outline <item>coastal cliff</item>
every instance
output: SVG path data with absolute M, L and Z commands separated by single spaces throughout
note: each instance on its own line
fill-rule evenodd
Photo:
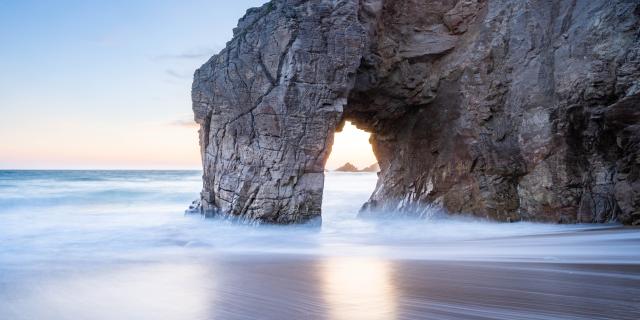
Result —
M 372 144 L 381 169 L 376 189 L 362 210 L 369 215 L 392 211 L 416 215 L 427 206 L 438 206 L 453 214 L 466 213 L 501 221 L 533 220 L 570 223 L 619 221 L 626 224 L 640 224 L 640 4 L 633 0 L 594 1 L 388 0 L 274 0 L 258 8 L 250 9 L 236 27 L 232 41 L 195 72 L 192 95 L 195 118 L 199 124 L 203 166 L 203 189 L 197 209 L 206 214 L 224 214 L 267 223 L 301 223 L 320 217 L 325 162 L 330 152 L 334 132 L 347 120 L 372 133 Z

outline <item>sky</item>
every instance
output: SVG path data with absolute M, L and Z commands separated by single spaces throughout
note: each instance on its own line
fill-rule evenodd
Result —
M 191 111 L 190 91 L 193 72 L 212 55 L 220 51 L 231 37 L 233 27 L 248 8 L 261 5 L 265 0 L 206 1 L 130 0 L 95 1 L 91 0 L 0 0 L 0 169 L 197 169 L 201 168 L 196 128 Z M 348 126 L 338 135 L 327 168 L 333 169 L 348 161 L 363 167 L 375 162 L 368 140 L 369 134 Z

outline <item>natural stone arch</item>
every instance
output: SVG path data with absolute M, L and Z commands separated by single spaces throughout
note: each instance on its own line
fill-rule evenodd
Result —
M 373 147 L 382 169 L 376 189 L 365 209 L 411 211 L 418 205 L 433 204 L 453 212 L 464 212 L 505 221 L 524 220 L 605 222 L 611 220 L 640 223 L 639 136 L 638 122 L 640 50 L 638 42 L 638 4 L 633 1 L 553 2 L 552 6 L 540 1 L 426 0 L 385 1 L 381 0 L 274 0 L 260 8 L 248 10 L 225 49 L 206 63 L 195 73 L 192 96 L 196 121 L 201 125 L 200 135 L 204 172 L 200 209 L 206 213 L 221 213 L 269 223 L 299 223 L 320 217 L 324 167 L 336 127 L 346 119 L 373 133 Z
M 202 195 L 202 209 L 207 212 L 218 212 L 272 223 L 297 223 L 320 217 L 324 175 L 324 163 L 329 153 L 334 131 L 342 118 L 343 106 L 354 81 L 354 76 L 364 49 L 365 33 L 357 18 L 357 1 L 345 1 L 335 4 L 331 1 L 274 1 L 258 9 L 250 9 L 234 31 L 234 37 L 220 54 L 216 55 L 196 72 L 192 94 L 196 121 L 201 125 L 200 136 L 204 169 L 204 183 Z

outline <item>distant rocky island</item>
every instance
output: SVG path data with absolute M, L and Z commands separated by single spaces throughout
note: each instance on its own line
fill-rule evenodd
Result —
M 375 163 L 369 166 L 362 169 L 359 169 L 354 165 L 349 162 L 347 162 L 342 166 L 334 170 L 334 171 L 341 172 L 379 172 L 380 170 L 378 163 Z
M 349 162 L 347 162 L 342 166 L 334 170 L 334 171 L 343 172 L 359 172 L 359 169 L 354 165 Z
M 640 224 L 640 33 L 640 3 L 627 0 L 551 1 L 493 0 L 411 1 L 376 1 L 338 0 L 298 1 L 273 0 L 261 7 L 249 9 L 239 23 L 226 47 L 195 72 L 192 90 L 193 110 L 200 129 L 200 142 L 204 173 L 202 191 L 197 209 L 204 213 L 233 215 L 248 220 L 280 224 L 301 223 L 320 217 L 326 163 L 335 133 L 347 120 L 371 133 L 371 143 L 381 168 L 375 191 L 362 209 L 372 214 L 393 210 L 414 214 L 426 205 L 438 207 L 451 214 L 466 213 L 499 221 L 530 221 Z
M 360 170 L 362 172 L 378 172 L 380 171 L 380 167 L 378 163 L 375 163 L 371 165 Z

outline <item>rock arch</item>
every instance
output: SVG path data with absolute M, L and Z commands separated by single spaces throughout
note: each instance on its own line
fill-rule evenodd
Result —
M 444 0 L 359 0 L 274 0 L 261 7 L 250 9 L 238 24 L 231 42 L 195 72 L 192 95 L 195 118 L 199 124 L 204 175 L 199 210 L 207 214 L 221 213 L 269 223 L 299 223 L 320 218 L 324 169 L 336 128 L 346 119 L 373 133 L 373 147 L 382 169 L 376 190 L 364 209 L 411 211 L 416 205 L 435 204 L 451 212 L 464 212 L 503 221 L 532 220 L 567 222 L 601 222 L 613 220 L 640 224 L 640 113 L 640 85 L 639 4 L 632 0 L 573 2 L 569 1 L 538 1 Z

